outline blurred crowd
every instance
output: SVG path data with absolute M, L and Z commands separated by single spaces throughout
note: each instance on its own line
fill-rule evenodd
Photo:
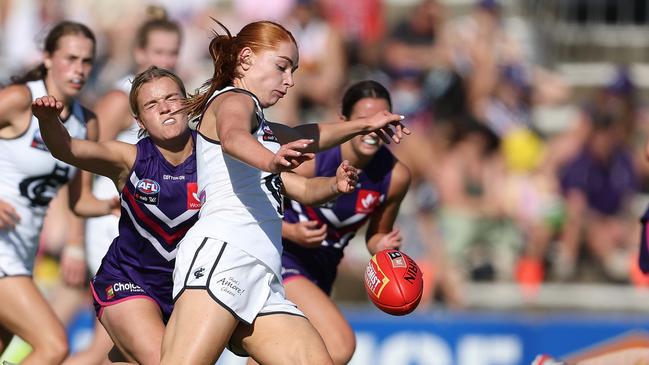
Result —
M 140 2 L 124 0 L 66 0 L 50 1 L 0 0 L 0 84 L 40 61 L 39 42 L 50 26 L 62 18 L 84 22 L 98 35 L 98 61 L 91 80 L 82 93 L 88 108 L 117 81 L 134 70 L 132 43 L 136 29 L 155 9 L 165 9 L 169 18 L 181 23 L 183 40 L 177 70 L 190 90 L 195 90 L 210 76 L 211 62 L 206 49 L 217 18 L 234 33 L 246 22 L 263 18 L 278 21 L 289 28 L 299 43 L 300 58 L 295 87 L 268 113 L 269 119 L 295 124 L 339 118 L 340 96 L 349 83 L 371 78 L 388 86 L 396 113 L 404 114 L 412 135 L 391 150 L 411 169 L 413 183 L 397 224 L 405 231 L 404 250 L 417 258 L 425 272 L 428 289 L 427 300 L 458 308 L 466 305 L 464 284 L 470 281 L 505 281 L 519 283 L 527 296 L 533 296 L 542 282 L 590 281 L 644 286 L 649 283 L 637 268 L 641 216 L 647 203 L 649 168 L 645 152 L 649 126 L 640 93 L 627 69 L 622 64 L 607 85 L 578 94 L 554 71 L 534 58 L 539 51 L 518 27 L 509 27 L 507 10 L 496 0 L 476 0 L 460 14 L 451 14 L 444 0 L 270 0 L 200 0 Z M 53 214 L 42 243 L 53 253 L 65 236 L 64 218 Z M 355 273 L 363 272 L 366 261 L 354 260 L 353 253 L 342 268 Z M 566 109 L 573 112 L 560 114 L 547 111 Z

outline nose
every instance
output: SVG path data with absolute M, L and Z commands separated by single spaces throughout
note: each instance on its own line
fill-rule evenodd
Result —
M 159 104 L 160 106 L 160 113 L 163 114 L 167 114 L 171 112 L 171 107 L 170 103 L 166 100 L 164 100 Z
M 287 75 L 285 78 L 285 83 L 289 88 L 294 86 L 294 84 L 293 73 L 289 71 L 288 73 L 287 71 Z

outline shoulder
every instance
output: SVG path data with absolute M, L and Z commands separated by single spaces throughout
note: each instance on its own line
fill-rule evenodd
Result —
M 213 102 L 209 103 L 208 109 L 214 110 L 218 108 L 228 111 L 233 110 L 254 111 L 255 107 L 255 103 L 252 97 L 246 93 L 238 92 L 232 92 L 228 91 L 218 95 L 214 97 Z
M 10 107 L 15 110 L 25 110 L 30 108 L 32 101 L 32 97 L 30 89 L 24 84 L 13 84 L 15 85 L 10 85 L 0 90 L 0 102 L 6 106 L 6 107 Z

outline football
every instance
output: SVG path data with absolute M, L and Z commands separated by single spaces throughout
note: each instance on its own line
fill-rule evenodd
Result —
M 401 251 L 389 249 L 380 251 L 373 256 L 367 266 L 364 277 L 365 287 L 370 300 L 381 310 L 392 315 L 404 315 L 410 313 L 416 308 L 422 297 L 423 285 L 422 273 L 415 261 Z

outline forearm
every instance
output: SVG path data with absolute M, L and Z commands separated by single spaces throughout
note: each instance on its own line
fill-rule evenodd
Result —
M 376 233 L 367 239 L 366 245 L 369 252 L 372 256 L 376 254 L 379 250 L 378 245 L 382 238 L 388 234 L 386 233 Z
M 315 143 L 310 146 L 310 151 L 316 152 L 328 149 L 341 144 L 360 134 L 366 134 L 371 132 L 371 126 L 364 118 L 346 122 L 307 124 L 295 127 L 305 138 L 314 139 Z
M 336 198 L 340 193 L 338 190 L 336 177 L 317 177 L 307 178 L 296 174 L 292 172 L 285 172 L 281 175 L 283 182 L 285 195 L 291 199 L 306 205 L 318 205 Z
M 67 130 L 59 120 L 58 118 L 51 118 L 53 119 L 44 120 L 38 119 L 41 136 L 52 155 L 54 157 L 65 162 L 70 162 L 72 159 L 72 139 Z
M 340 195 L 337 185 L 337 181 L 336 177 L 313 177 L 306 180 L 305 187 L 304 201 L 299 201 L 302 203 L 308 205 L 319 205 L 334 199 Z

